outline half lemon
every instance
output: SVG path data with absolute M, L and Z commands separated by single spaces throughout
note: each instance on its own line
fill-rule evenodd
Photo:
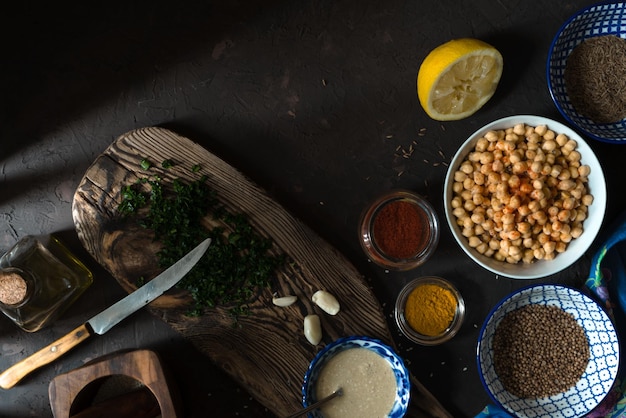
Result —
M 443 121 L 459 120 L 470 116 L 483 106 L 494 94 L 502 74 L 503 68 L 503 58 L 499 51 L 492 46 L 480 40 L 471 38 L 461 38 L 452 40 L 437 47 L 428 54 L 420 66 L 417 78 L 417 90 L 420 103 L 427 114 L 433 119 Z

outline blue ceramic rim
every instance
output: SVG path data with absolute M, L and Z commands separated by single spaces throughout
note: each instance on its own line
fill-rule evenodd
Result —
M 302 405 L 306 408 L 309 404 L 307 401 L 307 389 L 311 375 L 320 361 L 332 350 L 341 345 L 353 345 L 350 343 L 355 343 L 353 347 L 363 347 L 357 344 L 359 342 L 364 342 L 376 345 L 385 350 L 396 362 L 400 369 L 399 373 L 395 369 L 396 380 L 402 388 L 407 388 L 407 393 L 399 399 L 397 394 L 395 402 L 391 412 L 396 411 L 399 409 L 402 411 L 401 417 L 407 411 L 410 398 L 410 390 L 411 386 L 409 372 L 402 359 L 393 348 L 378 339 L 366 336 L 356 336 L 342 337 L 325 346 L 321 351 L 317 353 L 307 369 L 301 389 L 302 399 Z M 329 355 L 333 356 L 336 354 L 332 353 Z
M 602 137 L 582 126 L 571 117 L 562 106 L 555 94 L 555 87 L 552 81 L 551 69 L 553 65 L 553 56 L 555 47 L 560 40 L 565 30 L 583 16 L 602 6 L 617 4 L 623 4 L 622 2 L 610 1 L 603 1 L 591 5 L 579 10 L 563 23 L 556 33 L 549 47 L 546 63 L 546 79 L 550 96 L 555 106 L 564 119 L 579 131 L 591 138 L 606 143 L 617 144 L 626 143 L 626 133 L 620 138 L 608 138 Z M 593 122 L 593 124 L 600 126 L 614 125 L 626 129 L 626 119 L 622 119 L 621 121 L 613 123 L 601 124 Z M 610 34 L 619 35 L 623 33 L 614 31 L 605 33 L 608 35 Z M 580 114 L 581 119 L 589 119 Z
M 494 315 L 502 306 L 518 296 L 520 294 L 535 288 L 551 288 L 555 290 L 561 289 L 565 289 L 570 292 L 577 293 L 588 301 L 598 306 L 600 311 L 612 325 L 612 332 L 618 340 L 618 364 L 621 353 L 621 345 L 619 340 L 619 336 L 616 331 L 612 320 L 611 320 L 604 307 L 589 296 L 574 287 L 557 284 L 535 284 L 523 287 L 509 294 L 500 300 L 490 311 L 487 315 L 481 327 L 476 348 L 476 359 L 479 377 L 482 385 L 489 397 L 496 405 L 513 416 L 517 416 L 514 410 L 513 412 L 503 404 L 493 395 L 486 382 L 484 376 L 484 371 L 481 363 L 480 354 L 481 343 L 485 338 L 485 332 Z M 617 376 L 613 375 L 613 384 Z M 607 391 L 604 396 L 605 397 L 611 392 Z

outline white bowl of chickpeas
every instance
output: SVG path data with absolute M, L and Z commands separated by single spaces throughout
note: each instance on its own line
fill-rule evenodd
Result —
M 578 260 L 588 249 L 596 237 L 602 224 L 606 207 L 606 183 L 600 163 L 591 148 L 575 131 L 559 122 L 544 117 L 529 115 L 518 115 L 497 120 L 484 126 L 471 135 L 461 146 L 452 160 L 445 179 L 444 204 L 446 219 L 456 241 L 467 255 L 484 268 L 499 275 L 515 279 L 532 279 L 546 277 L 564 270 Z

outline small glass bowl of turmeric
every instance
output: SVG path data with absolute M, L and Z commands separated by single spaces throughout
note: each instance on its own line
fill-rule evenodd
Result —
M 401 290 L 397 298 L 395 308 L 395 319 L 398 326 L 405 337 L 414 342 L 421 345 L 438 345 L 451 339 L 460 330 L 465 314 L 465 304 L 461 295 L 454 285 L 447 280 L 436 276 L 428 276 L 413 279 Z

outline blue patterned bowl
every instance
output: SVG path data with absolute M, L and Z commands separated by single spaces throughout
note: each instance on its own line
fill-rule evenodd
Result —
M 379 355 L 387 361 L 391 367 L 395 376 L 397 387 L 395 401 L 392 408 L 388 416 L 390 418 L 399 418 L 403 417 L 407 410 L 410 396 L 410 382 L 409 373 L 404 364 L 402 359 L 398 356 L 392 348 L 384 344 L 379 340 L 363 336 L 352 336 L 339 339 L 331 343 L 322 349 L 316 356 L 311 363 L 305 375 L 302 388 L 303 402 L 303 406 L 306 407 L 317 401 L 314 388 L 321 370 L 328 360 L 338 353 L 351 348 L 365 348 Z M 323 418 L 322 414 L 318 409 L 308 415 L 312 418 Z
M 584 416 L 599 404 L 609 392 L 616 378 L 619 364 L 619 342 L 612 322 L 600 305 L 579 291 L 568 287 L 556 285 L 534 285 L 515 292 L 503 299 L 488 316 L 480 332 L 477 350 L 477 362 L 483 385 L 494 402 L 516 417 L 551 418 L 557 416 L 574 418 Z M 494 355 L 492 346 L 495 330 L 506 314 L 529 304 L 554 305 L 573 315 L 577 322 L 583 327 L 590 345 L 590 359 L 585 371 L 576 385 L 565 392 L 550 397 L 522 399 L 512 394 L 505 389 L 494 368 Z
M 593 37 L 607 35 L 615 35 L 622 38 L 626 38 L 626 3 L 605 3 L 591 6 L 581 10 L 564 23 L 555 36 L 549 49 L 547 61 L 547 81 L 550 94 L 555 105 L 564 118 L 584 134 L 593 139 L 610 143 L 626 143 L 626 118 L 616 123 L 597 123 L 577 112 L 573 106 L 567 94 L 564 76 L 567 60 L 573 49 L 585 40 Z

